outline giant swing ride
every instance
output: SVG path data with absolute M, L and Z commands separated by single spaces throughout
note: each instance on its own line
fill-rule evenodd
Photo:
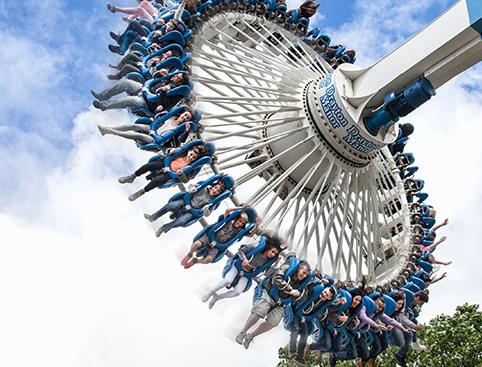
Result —
M 372 66 L 363 69 L 349 62 L 341 64 L 334 70 L 315 46 L 320 30 L 307 30 L 308 22 L 294 22 L 270 2 L 226 0 L 209 2 L 212 6 L 202 11 L 190 40 L 194 107 L 202 112 L 202 140 L 216 144 L 216 161 L 198 176 L 203 179 L 221 172 L 234 177 L 236 192 L 230 199 L 235 206 L 248 205 L 255 208 L 262 221 L 260 228 L 276 230 L 283 236 L 292 250 L 323 272 L 339 280 L 359 281 L 365 276 L 371 284 L 381 284 L 397 277 L 407 263 L 411 249 L 410 209 L 400 172 L 386 145 L 395 142 L 399 134 L 399 126 L 395 123 L 435 95 L 436 89 L 482 59 L 482 0 L 461 0 L 417 34 Z

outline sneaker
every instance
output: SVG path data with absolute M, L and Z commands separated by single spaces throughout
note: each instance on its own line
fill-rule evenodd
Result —
M 400 357 L 399 355 L 395 354 L 395 355 L 397 362 L 397 366 L 402 367 L 407 367 L 406 360 L 404 357 Z
M 146 192 L 144 191 L 146 190 L 143 189 L 139 190 L 130 195 L 129 194 L 128 200 L 130 201 L 134 201 L 138 199 L 140 197 Z M 156 234 L 157 236 L 157 231 Z
M 98 125 L 98 129 L 100 132 L 103 137 L 107 132 L 107 128 L 106 128 L 102 126 Z
M 421 352 L 426 350 L 426 346 L 423 345 L 419 343 L 418 339 L 416 342 L 412 342 L 411 345 L 411 346 L 414 351 Z
M 150 222 L 154 222 L 155 220 L 150 214 L 146 213 L 144 213 L 144 218 Z
M 202 302 L 206 302 L 210 299 L 213 294 L 211 292 L 206 294 L 201 298 Z
M 244 337 L 243 345 L 245 349 L 248 349 L 250 345 L 254 338 L 251 334 L 246 334 L 245 339 Z
M 188 263 L 191 258 L 191 256 L 187 255 L 186 256 L 185 255 L 181 261 L 181 265 L 184 267 L 185 267 L 187 263 Z
M 120 79 L 118 75 L 113 74 L 109 74 L 105 76 L 110 80 L 118 80 Z
M 162 225 L 155 233 L 156 237 L 160 237 L 161 234 L 164 233 L 164 228 Z
M 94 97 L 95 98 L 99 100 L 102 100 L 101 95 L 98 93 L 92 90 L 90 90 L 91 93 Z
M 111 3 L 108 3 L 107 6 L 107 8 L 110 12 L 115 13 L 116 11 L 117 10 L 115 5 Z
M 134 172 L 134 174 L 132 174 L 122 177 L 118 179 L 118 182 L 122 184 L 128 183 L 132 183 L 135 179 L 137 177 Z
M 199 261 L 195 258 L 190 258 L 192 259 L 183 266 L 185 267 L 183 268 L 188 269 L 197 263 Z
M 328 358 L 328 363 L 329 367 L 335 367 L 336 365 L 336 361 L 337 361 L 334 353 L 329 353 Z
M 111 52 L 121 54 L 120 49 L 120 47 L 119 46 L 115 46 L 115 45 L 110 44 L 109 43 L 108 48 Z
M 101 110 L 104 111 L 106 110 L 106 108 L 100 101 L 96 100 L 93 101 L 93 106 L 96 108 Z
M 211 309 L 212 309 L 217 301 L 219 300 L 218 296 L 215 294 L 214 294 L 211 299 L 208 306 L 210 310 Z
M 238 344 L 242 345 L 246 336 L 246 334 L 242 332 L 241 332 L 236 336 L 235 340 Z
M 114 32 L 110 31 L 109 34 L 113 40 L 114 39 L 117 43 L 120 43 L 121 39 L 121 36 Z

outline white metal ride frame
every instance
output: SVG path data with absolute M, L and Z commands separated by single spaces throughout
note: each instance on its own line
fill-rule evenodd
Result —
M 342 280 L 358 280 L 366 274 L 370 283 L 379 284 L 396 277 L 406 264 L 411 242 L 410 213 L 399 172 L 386 146 L 398 136 L 398 126 L 388 123 L 371 132 L 366 128 L 365 120 L 384 107 L 384 98 L 390 91 L 399 92 L 421 80 L 435 90 L 449 80 L 482 59 L 482 0 L 460 0 L 423 30 L 374 65 L 364 69 L 351 64 L 342 64 L 335 71 L 312 49 L 297 36 L 260 16 L 228 11 L 214 16 L 207 20 L 194 38 L 192 61 L 192 78 L 195 83 L 196 107 L 203 111 L 204 140 L 216 143 L 218 160 L 214 172 L 226 172 L 235 178 L 237 195 L 232 198 L 235 204 L 248 204 L 255 207 L 263 220 L 262 227 L 278 230 L 288 241 L 289 247 L 323 272 Z
M 333 71 L 315 52 L 297 37 L 273 23 L 252 15 L 228 12 L 210 18 L 196 36 L 192 54 L 193 76 L 197 107 L 203 111 L 204 140 L 216 143 L 218 160 L 215 170 L 224 172 L 234 177 L 236 182 L 235 204 L 248 204 L 256 207 L 263 221 L 261 227 L 279 230 L 288 241 L 289 247 L 324 272 L 343 280 L 359 280 L 362 275 L 369 275 L 369 281 L 379 283 L 398 275 L 408 256 L 410 235 L 407 204 L 402 183 L 390 154 L 385 147 L 365 162 L 354 162 L 341 157 L 324 138 L 324 133 L 307 105 L 307 97 L 315 83 Z

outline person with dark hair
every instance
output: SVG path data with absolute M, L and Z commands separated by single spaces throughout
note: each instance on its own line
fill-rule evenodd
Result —
M 251 285 L 253 279 L 257 276 L 262 274 L 272 266 L 273 266 L 278 259 L 279 255 L 282 250 L 283 242 L 277 234 L 268 231 L 264 231 L 257 244 L 241 246 L 237 252 L 228 261 L 223 271 L 223 279 L 210 290 L 202 299 L 203 302 L 207 302 L 211 298 L 208 308 L 212 308 L 219 299 L 236 297 L 247 290 Z M 229 290 L 223 293 L 217 293 L 223 288 L 228 288 Z
M 298 12 L 298 18 L 308 18 L 306 19 L 313 17 L 316 13 L 319 6 L 319 4 L 314 0 L 306 0 L 301 4 L 297 10 Z M 289 10 L 287 14 L 288 18 L 292 14 L 293 10 Z
M 388 145 L 388 147 L 392 155 L 394 155 L 397 153 L 403 153 L 405 146 L 407 143 L 409 138 L 407 137 L 412 134 L 414 130 L 414 126 L 409 123 L 399 124 L 399 133 L 394 143 Z
M 392 316 L 394 318 L 408 329 L 408 331 L 403 331 L 399 329 L 395 328 L 391 330 L 388 339 L 388 343 L 395 346 L 399 347 L 399 348 L 395 355 L 398 363 L 401 367 L 407 367 L 406 361 L 406 357 L 408 353 L 412 337 L 412 333 L 422 328 L 421 326 L 414 323 L 407 316 L 404 310 L 405 302 L 404 298 L 402 294 L 397 293 L 391 297 L 396 301 L 396 308 Z
M 228 185 L 233 179 L 229 176 L 221 176 L 221 178 L 214 181 L 210 179 L 199 183 L 187 193 L 179 193 L 174 195 L 167 204 L 157 211 L 152 214 L 144 214 L 144 217 L 151 222 L 155 221 L 165 214 L 171 212 L 171 222 L 163 224 L 155 233 L 158 238 L 162 233 L 166 233 L 172 229 L 177 227 L 190 225 L 204 216 L 207 216 L 218 207 L 221 200 L 229 195 L 231 187 L 226 188 L 226 182 L 224 178 L 228 179 Z M 227 190 L 228 195 L 221 195 Z
M 240 332 L 236 337 L 236 342 L 243 345 L 247 350 L 255 337 L 269 331 L 280 323 L 283 317 L 283 305 L 292 302 L 292 300 L 298 298 L 311 279 L 312 275 L 310 265 L 306 262 L 290 256 L 283 265 L 270 276 L 265 278 L 256 288 L 251 312 L 244 326 Z M 248 331 L 262 319 L 264 319 L 254 331 L 250 332 Z
M 285 326 L 290 332 L 289 352 L 290 358 L 293 358 L 302 363 L 305 349 L 310 330 L 316 325 L 318 319 L 324 317 L 336 294 L 335 288 L 329 286 L 325 286 L 326 282 L 319 278 L 315 277 L 313 281 L 308 284 L 302 296 L 285 306 Z
M 195 145 L 184 153 L 176 157 L 170 161 L 169 168 L 165 168 L 165 159 L 168 157 L 160 157 L 157 159 L 153 160 L 142 166 L 132 174 L 118 179 L 119 183 L 132 183 L 136 178 L 149 172 L 151 173 L 150 183 L 143 188 L 134 193 L 129 196 L 129 200 L 133 201 L 137 199 L 141 196 L 155 188 L 166 183 L 172 179 L 168 172 L 171 170 L 180 177 L 187 176 L 186 178 L 189 178 L 189 174 L 186 175 L 184 171 L 187 167 L 193 164 L 197 160 L 210 153 L 205 145 Z M 170 153 L 172 154 L 176 151 Z
M 335 353 L 331 352 L 328 359 L 330 367 L 336 366 L 336 362 L 339 360 L 351 360 L 357 358 L 357 350 L 358 328 L 360 321 L 357 316 L 359 311 L 363 306 L 363 294 L 361 289 L 356 288 L 349 291 L 352 298 L 352 300 L 348 309 L 345 313 L 346 319 L 344 323 L 343 329 L 339 328 L 338 332 L 343 333 L 348 340 L 344 349 Z
M 193 240 L 190 250 L 182 259 L 181 264 L 186 270 L 196 264 L 209 264 L 220 260 L 229 247 L 235 242 L 245 236 L 250 237 L 254 235 L 256 228 L 258 222 L 253 219 L 244 208 L 228 208 L 225 213 L 217 222 L 204 228 Z

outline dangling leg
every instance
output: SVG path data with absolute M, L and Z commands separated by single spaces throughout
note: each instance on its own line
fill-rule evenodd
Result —
M 194 218 L 191 212 L 187 212 L 182 214 L 175 218 L 172 222 L 162 225 L 155 233 L 158 238 L 162 233 L 166 233 L 172 229 L 178 227 L 187 225 L 190 221 L 194 219 Z
M 236 297 L 243 293 L 246 286 L 248 282 L 248 279 L 244 277 L 241 277 L 238 282 L 236 286 L 232 289 L 223 293 L 219 294 L 214 294 L 210 302 L 209 307 L 210 308 L 212 308 L 217 301 L 221 299 L 230 298 Z M 230 284 L 231 282 L 226 285 L 226 286 Z M 236 274 L 237 276 L 237 272 L 236 270 Z
M 210 290 L 206 295 L 202 297 L 202 302 L 206 302 L 211 296 L 216 295 L 217 291 L 229 285 L 235 278 L 238 273 L 238 272 L 235 266 L 232 266 L 231 268 L 221 280 L 212 288 Z
M 183 208 L 185 204 L 183 200 L 179 198 L 179 200 L 170 201 L 160 209 L 151 215 L 147 214 L 143 214 L 145 215 L 143 216 L 151 222 L 153 222 L 168 212 L 171 212 L 178 211 L 182 208 Z
M 149 1 L 143 0 L 138 6 L 146 10 L 152 17 L 156 17 L 158 15 L 158 11 Z
M 92 95 L 97 99 L 103 101 L 107 100 L 111 98 L 116 95 L 118 95 L 124 92 L 130 95 L 136 95 L 143 89 L 143 84 L 132 80 L 124 79 L 114 84 L 112 87 L 111 87 L 104 90 L 98 93 L 91 90 Z
M 145 9 L 141 7 L 126 7 L 128 8 L 114 6 L 115 11 L 113 12 L 120 12 L 125 14 L 129 14 L 131 16 L 130 18 L 134 19 L 137 17 L 145 19 L 149 21 L 149 22 L 153 22 L 153 18 L 149 12 Z
M 149 171 L 158 170 L 164 168 L 164 160 L 162 159 L 157 159 L 142 166 L 132 174 L 129 175 L 118 179 L 118 182 L 122 184 L 127 183 L 132 183 L 135 179 L 135 178 L 140 176 L 148 172 Z
M 132 125 L 126 125 L 113 128 L 107 127 L 98 126 L 100 132 L 103 135 L 107 134 L 119 136 L 127 139 L 134 140 L 139 140 L 147 144 L 155 142 L 154 138 L 148 135 L 139 131 L 149 132 L 149 128 L 144 125 L 138 124 L 134 124 Z

